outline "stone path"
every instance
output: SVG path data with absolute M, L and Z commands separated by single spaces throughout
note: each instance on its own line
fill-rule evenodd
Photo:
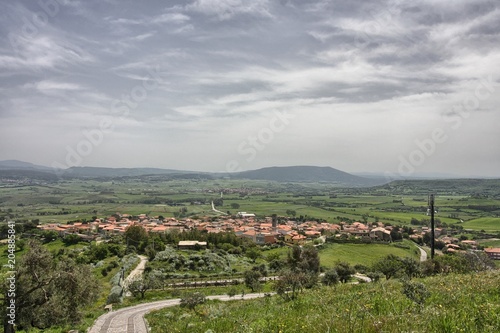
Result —
M 146 324 L 144 319 L 144 315 L 151 311 L 160 309 L 162 308 L 175 306 L 180 304 L 180 299 L 173 299 L 169 300 L 160 301 L 142 304 L 121 309 L 107 313 L 99 317 L 87 333 L 146 333 L 148 332 Z M 262 297 L 264 297 L 265 293 L 252 293 L 242 296 L 238 296 L 230 297 L 226 295 L 208 296 L 207 299 L 217 299 L 222 301 L 239 300 L 244 300 Z

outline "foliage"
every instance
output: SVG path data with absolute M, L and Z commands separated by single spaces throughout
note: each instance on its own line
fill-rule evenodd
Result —
M 339 274 L 338 274 L 336 269 L 331 269 L 327 271 L 326 271 L 323 277 L 322 278 L 322 283 L 327 286 L 329 286 L 334 285 L 338 283 L 340 279 L 339 278 Z
M 297 298 L 299 292 L 301 292 L 304 287 L 307 283 L 308 277 L 304 272 L 288 270 L 282 272 L 279 278 L 275 283 L 274 289 L 276 293 L 286 300 L 293 300 Z
M 296 299 L 297 295 L 304 288 L 312 288 L 317 283 L 320 267 L 320 263 L 318 253 L 316 248 L 312 246 L 306 246 L 302 248 L 298 246 L 294 246 L 288 253 L 287 258 L 287 267 L 281 272 L 278 280 L 275 284 L 275 289 L 277 293 L 287 300 L 291 300 Z
M 462 253 L 449 254 L 434 257 L 435 258 L 422 263 L 422 273 L 427 276 L 444 273 L 444 274 L 453 273 L 474 273 L 492 269 L 495 268 L 495 264 L 485 253 L 479 252 L 470 252 Z
M 229 263 L 232 255 L 225 254 L 212 252 L 214 251 L 207 250 L 201 253 L 197 252 L 192 252 L 187 255 L 185 255 L 168 246 L 165 250 L 157 253 L 155 259 L 150 264 L 150 266 L 164 272 L 178 272 L 187 271 L 210 272 L 214 272 L 218 270 L 230 271 Z
M 148 239 L 148 234 L 145 228 L 139 225 L 133 225 L 126 228 L 125 235 L 127 241 L 132 241 L 132 245 L 136 245 Z
M 430 293 L 427 289 L 424 284 L 420 282 L 416 282 L 404 279 L 402 281 L 402 293 L 407 297 L 418 305 L 418 306 L 423 307 L 427 299 L 430 295 Z
M 393 279 L 379 283 L 369 283 L 356 285 L 348 284 L 339 285 L 334 289 L 330 287 L 320 287 L 304 291 L 294 303 L 283 301 L 281 297 L 274 297 L 236 302 L 226 302 L 210 301 L 196 309 L 199 315 L 186 318 L 185 314 L 190 312 L 179 307 L 152 312 L 146 316 L 153 332 L 186 332 L 186 325 L 190 323 L 189 333 L 204 333 L 209 330 L 220 333 L 229 332 L 283 332 L 292 333 L 315 332 L 342 332 L 365 333 L 386 332 L 390 333 L 411 332 L 451 332 L 496 333 L 500 324 L 500 304 L 499 299 L 500 271 L 493 271 L 469 275 L 453 274 L 413 280 L 424 285 L 430 295 L 425 301 L 425 308 L 416 307 L 414 302 L 402 293 L 401 282 Z
M 80 242 L 81 238 L 81 237 L 75 234 L 68 234 L 70 235 L 66 235 L 63 239 L 63 243 L 68 246 L 71 245 L 77 244 Z
M 78 265 L 71 259 L 62 256 L 57 262 L 47 249 L 35 240 L 29 240 L 28 249 L 24 256 L 20 259 L 16 267 L 16 319 L 18 327 L 26 329 L 33 327 L 42 329 L 55 325 L 71 323 L 77 323 L 82 317 L 82 308 L 94 302 L 98 296 L 99 288 L 97 281 L 88 265 Z
M 138 277 L 131 281 L 127 286 L 127 290 L 131 292 L 133 296 L 142 299 L 144 298 L 146 292 L 149 290 L 160 287 L 160 284 L 155 277 L 150 275 L 146 275 L 145 277 Z
M 373 266 L 373 271 L 377 271 L 380 272 L 385 275 L 386 279 L 388 280 L 392 277 L 396 275 L 402 268 L 402 264 L 400 258 L 392 254 L 389 254 L 384 258 L 376 262 Z
M 261 275 L 262 276 L 260 272 L 255 270 L 248 270 L 250 271 L 245 271 L 244 276 L 244 281 L 246 286 L 252 290 L 252 292 L 259 291 L 260 291 L 261 287 L 260 282 Z
M 335 266 L 334 268 L 337 274 L 340 281 L 340 282 L 345 283 L 350 279 L 351 275 L 355 273 L 354 269 L 349 263 L 345 262 L 338 262 Z
M 246 256 L 251 259 L 254 264 L 256 260 L 261 257 L 261 253 L 258 249 L 257 247 L 252 247 L 246 251 Z
M 123 288 L 120 286 L 113 286 L 110 293 L 107 298 L 106 303 L 107 304 L 113 304 L 120 303 L 122 302 L 123 292 Z
M 420 262 L 412 258 L 406 257 L 400 259 L 401 265 L 401 270 L 403 275 L 408 278 L 411 279 L 411 278 L 419 276 L 421 272 Z
M 204 295 L 203 294 L 198 292 L 193 292 L 195 293 L 190 293 L 186 294 L 182 297 L 180 301 L 180 305 L 181 307 L 185 307 L 191 310 L 193 310 L 199 305 L 205 303 L 206 299 Z

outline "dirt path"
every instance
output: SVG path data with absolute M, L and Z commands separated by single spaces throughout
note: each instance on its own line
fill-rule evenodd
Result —
M 136 278 L 140 277 L 143 273 L 147 262 L 148 261 L 148 257 L 141 255 L 139 255 L 140 261 L 138 265 L 131 272 L 125 279 L 124 284 L 124 289 L 127 290 L 128 285 Z M 131 294 L 127 291 L 125 295 L 126 296 L 131 296 Z

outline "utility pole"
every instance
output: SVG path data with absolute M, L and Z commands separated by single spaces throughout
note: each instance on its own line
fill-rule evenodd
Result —
M 434 199 L 434 194 L 430 194 L 429 197 L 429 208 L 431 211 L 431 259 L 434 259 L 435 251 L 435 221 L 434 214 L 435 216 Z

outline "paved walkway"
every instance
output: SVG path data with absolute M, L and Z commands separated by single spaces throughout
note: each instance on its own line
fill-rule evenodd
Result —
M 170 300 L 160 301 L 142 304 L 121 309 L 107 313 L 99 317 L 87 333 L 148 333 L 144 318 L 144 315 L 151 311 L 160 309 L 162 308 L 175 306 L 180 304 L 180 299 L 172 299 Z M 217 299 L 222 301 L 255 299 L 254 298 L 264 297 L 265 293 L 253 293 L 242 296 L 238 296 L 230 297 L 226 295 L 208 296 L 207 299 Z

